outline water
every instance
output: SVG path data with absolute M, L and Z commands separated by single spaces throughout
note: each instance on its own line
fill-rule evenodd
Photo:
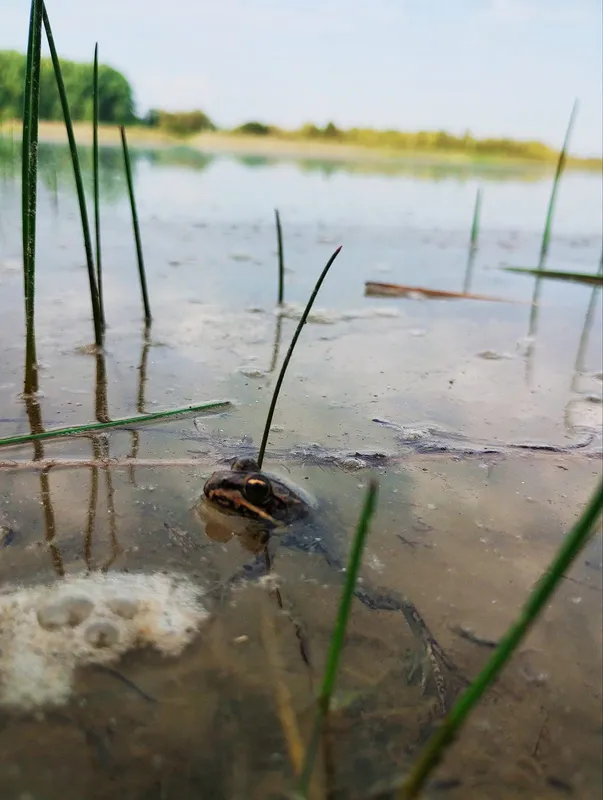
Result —
M 546 173 L 405 164 L 269 160 L 165 150 L 136 152 L 133 161 L 153 320 L 150 334 L 144 334 L 128 203 L 117 150 L 104 147 L 101 195 L 107 343 L 104 361 L 85 351 L 93 337 L 81 234 L 65 148 L 42 147 L 36 310 L 41 395 L 26 409 L 21 396 L 23 331 L 19 187 L 13 163 L 4 155 L 0 197 L 0 436 L 24 432 L 37 416 L 46 427 L 90 422 L 106 397 L 112 419 L 216 398 L 234 401 L 229 414 L 112 433 L 105 442 L 44 442 L 43 458 L 76 461 L 43 472 L 2 467 L 0 578 L 5 585 L 33 585 L 86 569 L 183 572 L 204 590 L 220 585 L 252 556 L 246 538 L 206 527 L 196 509 L 204 480 L 244 436 L 258 442 L 276 371 L 315 278 L 337 244 L 344 245 L 316 303 L 313 321 L 305 327 L 277 408 L 266 466 L 314 493 L 345 530 L 352 530 L 369 470 L 334 468 L 289 456 L 291 449 L 318 444 L 333 454 L 379 451 L 389 456 L 380 472 L 380 502 L 365 561 L 366 577 L 384 590 L 403 592 L 413 601 L 447 655 L 467 677 L 474 676 L 492 651 L 458 634 L 460 629 L 487 641 L 499 638 L 575 519 L 601 473 L 601 290 L 577 284 L 542 281 L 537 314 L 531 314 L 534 279 L 500 270 L 501 265 L 535 266 L 552 177 Z M 340 584 L 320 557 L 280 548 L 274 562 L 289 615 L 283 615 L 270 592 L 252 584 L 212 599 L 212 621 L 178 659 L 139 649 L 112 666 L 119 674 L 81 668 L 68 704 L 42 714 L 4 707 L 0 713 L 0 785 L 3 797 L 268 797 L 291 786 L 293 735 L 284 722 L 287 703 L 306 742 Z M 489 694 L 438 771 L 433 797 L 597 797 L 601 790 L 601 535 L 598 531 L 499 683 Z M 319 783 L 355 797 L 403 774 L 437 718 L 432 700 L 406 678 L 420 647 L 398 614 L 372 611 L 354 605 L 331 740 Z M 596 174 L 569 173 L 563 179 L 547 267 L 595 272 L 601 253 L 601 181 Z M 513 303 L 364 298 L 366 279 L 501 296 Z M 450 444 L 500 446 L 502 456 L 416 453 L 429 428 Z M 288 313 L 281 321 L 276 315 L 275 205 L 283 219 Z M 469 274 L 467 245 L 476 187 L 484 190 L 480 246 Z M 595 432 L 596 441 L 584 451 L 538 452 L 504 450 L 507 443 L 574 444 Z M 310 667 L 301 660 L 294 622 L 302 626 L 311 654 Z M 107 453 L 119 462 L 109 469 L 77 466 Z M 2 450 L 2 460 L 32 458 L 31 447 Z M 138 459 L 133 467 L 118 464 L 127 455 Z

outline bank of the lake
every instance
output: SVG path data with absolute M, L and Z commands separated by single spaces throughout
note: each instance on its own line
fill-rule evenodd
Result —
M 225 131 L 205 132 L 189 137 L 176 137 L 160 129 L 136 125 L 127 127 L 128 139 L 133 146 L 171 147 L 183 145 L 203 152 L 293 158 L 312 158 L 334 160 L 353 160 L 376 163 L 415 162 L 448 165 L 490 165 L 498 167 L 521 168 L 554 172 L 556 160 L 527 159 L 498 155 L 494 156 L 472 155 L 455 151 L 431 149 L 423 150 L 412 150 L 362 146 L 341 142 L 325 142 L 278 135 L 255 136 L 233 133 Z M 39 141 L 53 143 L 67 142 L 66 132 L 62 122 L 41 121 L 39 127 Z M 570 156 L 565 164 L 568 169 L 584 171 L 603 171 L 603 160 L 599 158 L 583 158 Z M 119 127 L 112 125 L 101 125 L 99 129 L 99 140 L 102 145 L 118 144 L 120 140 Z M 92 129 L 90 123 L 78 122 L 73 124 L 76 140 L 83 144 L 92 144 Z M 20 136 L 21 121 L 6 121 L 0 124 L 0 136 Z

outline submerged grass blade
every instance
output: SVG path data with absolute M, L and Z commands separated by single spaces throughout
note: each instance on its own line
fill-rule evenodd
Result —
M 398 795 L 401 800 L 409 800 L 417 795 L 440 760 L 444 751 L 452 742 L 470 713 L 484 693 L 510 659 L 546 605 L 572 563 L 587 543 L 593 527 L 603 508 L 603 481 L 594 492 L 582 514 L 572 530 L 565 538 L 553 562 L 537 583 L 516 620 L 501 639 L 495 652 L 469 688 L 462 694 L 443 723 L 412 767 Z
M 93 319 L 95 343 L 98 348 L 103 346 L 103 329 L 100 312 L 99 299 L 94 266 L 92 246 L 86 202 L 80 165 L 68 101 L 59 59 L 52 32 L 48 15 L 45 7 L 43 7 L 43 21 L 52 61 L 65 124 L 74 175 L 82 228 L 88 273 Z
M 125 129 L 123 124 L 120 129 L 127 183 L 130 202 L 137 257 L 140 282 L 143 302 L 145 323 L 149 325 L 152 320 L 148 296 L 146 278 L 143 256 L 137 211 L 135 199 L 131 165 Z
M 40 440 L 67 437 L 73 437 L 104 432 L 111 429 L 136 426 L 141 426 L 146 424 L 165 420 L 169 421 L 177 418 L 199 413 L 219 413 L 229 410 L 233 405 L 228 401 L 210 401 L 205 403 L 178 409 L 158 412 L 103 422 L 99 422 L 70 427 L 47 430 L 41 433 L 35 433 L 12 436 L 0 439 L 0 447 L 6 447 L 28 443 Z
M 282 230 L 279 211 L 275 208 L 275 218 L 277 235 L 278 255 L 278 276 L 279 280 L 278 287 L 278 305 L 282 305 L 284 301 L 284 258 L 283 245 Z
M 585 273 L 578 273 L 569 271 L 557 270 L 548 270 L 543 268 L 515 267 L 503 267 L 505 271 L 536 276 L 539 278 L 547 278 L 551 279 L 572 281 L 584 283 L 591 285 L 603 285 L 603 278 L 600 272 L 595 274 Z
M 479 227 L 481 208 L 481 199 L 482 195 L 481 188 L 476 189 L 477 190 L 472 223 L 470 241 L 471 247 L 476 249 L 479 235 Z
M 286 668 L 281 656 L 273 617 L 269 615 L 265 608 L 262 608 L 261 619 L 261 633 L 271 675 L 271 684 L 274 690 L 275 705 L 289 754 L 290 763 L 293 768 L 295 775 L 299 775 L 303 765 L 303 742 L 298 724 L 290 689 L 283 677 L 286 673 Z
M 306 798 L 325 718 L 329 711 L 336 680 L 355 588 L 361 564 L 363 552 L 371 520 L 375 511 L 378 492 L 378 483 L 376 479 L 372 479 L 369 484 L 349 556 L 346 572 L 346 580 L 341 597 L 340 604 L 332 635 L 321 689 L 318 699 L 317 713 L 311 741 L 306 753 L 299 789 L 301 796 Z
M 42 0 L 31 0 L 24 95 L 22 142 L 22 237 L 23 259 L 24 298 L 26 325 L 26 336 L 24 390 L 25 395 L 31 395 L 38 390 L 38 381 L 35 336 L 35 261 L 38 153 L 38 133 L 41 33 L 43 4 Z
M 573 106 L 568 123 L 564 140 L 558 159 L 546 217 L 541 245 L 540 258 L 540 262 L 542 263 L 548 251 L 549 247 L 552 227 L 552 223 L 559 183 L 566 161 L 570 138 L 578 108 L 578 100 L 576 99 Z
M 257 462 L 260 469 L 261 469 L 264 457 L 271 425 L 279 394 L 287 368 L 297 341 L 311 309 L 320 288 L 326 276 L 332 265 L 342 248 L 339 246 L 330 258 L 318 279 L 304 311 L 301 317 L 283 362 L 275 387 L 271 401 L 259 450 Z
M 100 230 L 99 172 L 98 130 L 99 120 L 98 62 L 98 43 L 96 43 L 94 51 L 93 72 L 93 179 L 94 204 L 96 259 L 96 275 L 98 295 L 99 310 L 102 326 L 105 327 L 105 319 L 103 293 Z

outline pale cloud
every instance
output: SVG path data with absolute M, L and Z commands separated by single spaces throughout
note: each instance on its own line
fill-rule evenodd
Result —
M 576 21 L 582 18 L 590 17 L 601 18 L 601 4 L 596 0 L 574 0 L 570 3 L 563 0 L 488 0 L 486 13 L 497 20 L 509 22 L 526 22 L 540 20 L 558 23 Z
M 133 85 L 139 112 L 155 106 L 175 109 L 203 108 L 219 125 L 235 125 L 249 119 L 261 119 L 289 128 L 309 121 L 385 128 L 471 130 L 477 135 L 503 135 L 558 143 L 574 96 L 582 101 L 573 141 L 577 153 L 601 153 L 602 86 L 601 81 L 601 0 L 428 0 L 286 0 L 213 0 L 102 0 L 46 0 L 59 52 L 65 58 L 90 61 L 95 41 L 99 42 L 101 61 L 121 70 Z M 29 0 L 0 0 L 0 49 L 26 49 Z

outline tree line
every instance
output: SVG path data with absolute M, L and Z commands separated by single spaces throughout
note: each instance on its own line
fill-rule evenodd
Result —
M 135 120 L 132 88 L 126 78 L 118 71 L 106 65 L 99 64 L 98 75 L 99 99 L 99 120 L 104 123 L 127 124 Z M 26 55 L 15 51 L 0 51 L 0 118 L 17 119 L 22 117 Z M 80 63 L 61 59 L 61 68 L 73 120 L 91 120 L 93 113 L 92 87 L 93 83 L 93 63 Z M 40 100 L 39 117 L 44 120 L 62 120 L 62 112 L 51 58 L 42 58 L 40 69 Z
M 459 137 L 443 131 L 404 132 L 395 130 L 376 130 L 368 128 L 341 129 L 331 122 L 323 127 L 308 123 L 295 130 L 285 130 L 276 126 L 257 121 L 249 121 L 233 129 L 222 129 L 223 132 L 253 137 L 273 137 L 284 140 L 319 141 L 385 149 L 395 152 L 446 152 L 486 158 L 501 157 L 537 161 L 554 161 L 559 153 L 555 150 L 539 141 L 522 141 L 505 138 L 476 138 L 468 131 Z M 106 65 L 99 65 L 99 117 L 101 122 L 112 124 L 138 124 L 184 138 L 206 131 L 217 131 L 218 127 L 205 112 L 200 110 L 173 112 L 153 108 L 140 118 L 136 116 L 132 88 L 123 74 Z M 22 113 L 26 56 L 15 51 L 0 51 L 0 118 L 19 119 Z M 72 117 L 75 121 L 92 120 L 92 64 L 60 60 Z M 41 61 L 40 118 L 46 120 L 62 120 L 62 113 L 51 60 L 46 58 Z M 599 159 L 570 159 L 574 161 L 591 161 L 599 163 Z
M 296 140 L 319 141 L 330 143 L 338 142 L 365 147 L 372 147 L 403 152 L 415 152 L 444 151 L 472 156 L 495 157 L 507 157 L 538 161 L 552 161 L 557 159 L 559 152 L 539 141 L 523 141 L 506 138 L 476 138 L 468 131 L 459 137 L 443 131 L 404 132 L 395 130 L 379 130 L 363 128 L 340 129 L 332 121 L 322 128 L 310 123 L 306 124 L 295 130 L 287 130 L 257 122 L 249 122 L 235 129 L 235 133 L 251 136 L 272 136 L 286 140 Z

